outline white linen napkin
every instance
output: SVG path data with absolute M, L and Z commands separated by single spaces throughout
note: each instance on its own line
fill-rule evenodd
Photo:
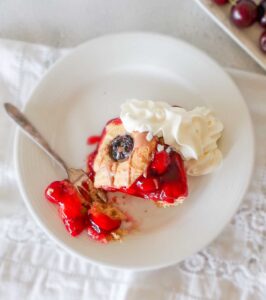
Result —
M 60 57 L 70 50 L 64 49 L 55 49 L 42 46 L 0 39 L 0 183 L 0 299 L 25 299 L 29 300 L 48 299 L 66 300 L 71 299 L 104 299 L 111 300 L 134 299 L 171 300 L 250 299 L 266 299 L 266 137 L 266 77 L 258 75 L 231 70 L 229 72 L 239 87 L 249 107 L 254 123 L 257 147 L 256 152 L 256 162 L 252 181 L 243 203 L 230 223 L 219 237 L 207 248 L 174 266 L 151 272 L 134 272 L 120 271 L 92 265 L 67 253 L 56 245 L 38 228 L 25 208 L 18 190 L 14 174 L 13 155 L 13 140 L 15 127 L 4 114 L 2 102 L 11 101 L 19 106 L 23 105 L 34 87 L 45 71 Z

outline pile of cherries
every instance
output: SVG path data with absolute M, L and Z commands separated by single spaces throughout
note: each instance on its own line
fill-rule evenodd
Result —
M 68 232 L 73 236 L 79 235 L 83 230 L 87 230 L 89 237 L 104 243 L 107 242 L 110 233 L 118 229 L 121 224 L 121 219 L 113 218 L 102 212 L 97 210 L 97 206 L 91 206 L 87 203 L 82 203 L 79 195 L 75 187 L 67 180 L 63 180 L 61 181 L 54 181 L 45 189 L 45 196 L 47 200 L 57 205 L 60 218 L 61 218 Z
M 230 15 L 231 20 L 234 25 L 240 28 L 248 27 L 252 25 L 257 21 L 265 30 L 266 28 L 266 0 L 262 0 L 258 5 L 252 0 L 211 0 L 218 5 L 224 5 L 229 3 L 232 5 Z M 266 29 L 260 36 L 259 42 L 261 50 L 266 53 Z

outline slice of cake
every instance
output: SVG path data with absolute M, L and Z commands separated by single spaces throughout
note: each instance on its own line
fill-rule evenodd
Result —
M 188 193 L 187 180 L 183 162 L 179 154 L 170 147 L 164 143 L 163 139 L 156 136 L 151 136 L 146 132 L 138 132 L 136 131 L 128 134 L 120 118 L 109 121 L 103 131 L 97 150 L 89 158 L 89 171 L 94 174 L 94 187 L 102 189 L 106 191 L 118 191 L 135 196 L 153 200 L 160 204 L 167 205 L 177 204 L 185 198 Z
M 157 204 L 164 207 L 180 204 L 188 195 L 187 175 L 194 176 L 204 175 L 212 172 L 220 166 L 222 161 L 222 153 L 218 146 L 218 141 L 222 135 L 223 125 L 213 114 L 211 110 L 205 107 L 197 107 L 189 111 L 177 106 L 172 106 L 164 102 L 131 100 L 124 103 L 121 107 L 120 118 L 113 119 L 106 124 L 101 136 L 91 136 L 88 140 L 88 144 L 97 144 L 96 150 L 88 156 L 88 179 L 82 183 L 82 188 L 72 185 L 69 180 L 56 181 L 50 184 L 45 191 L 46 199 L 57 205 L 59 214 L 67 230 L 73 236 L 77 236 L 86 229 L 90 238 L 105 243 L 112 240 L 119 240 L 124 236 L 136 229 L 136 224 L 133 218 L 119 208 L 115 200 L 110 197 L 105 197 L 107 192 L 118 192 L 152 200 Z

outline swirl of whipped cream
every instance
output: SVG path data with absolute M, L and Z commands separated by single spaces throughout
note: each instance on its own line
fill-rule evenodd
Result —
M 148 100 L 143 101 L 134 99 L 122 104 L 120 117 L 126 130 L 129 132 L 137 131 L 142 132 L 148 132 L 147 137 L 151 135 L 156 135 L 164 138 L 164 142 L 179 152 L 185 161 L 185 166 L 188 174 L 195 176 L 206 174 L 211 172 L 219 166 L 222 160 L 222 152 L 218 149 L 217 140 L 221 137 L 223 129 L 223 124 L 215 118 L 211 110 L 205 107 L 197 107 L 190 111 L 184 109 L 179 107 L 173 107 L 164 102 L 156 102 Z

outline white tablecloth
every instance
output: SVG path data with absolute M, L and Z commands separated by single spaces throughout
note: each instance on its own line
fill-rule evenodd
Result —
M 132 272 L 113 270 L 103 267 L 97 267 L 67 253 L 56 245 L 38 228 L 25 208 L 17 188 L 12 155 L 14 131 L 15 127 L 5 115 L 2 106 L 3 101 L 11 101 L 19 106 L 23 105 L 34 87 L 46 69 L 68 51 L 12 41 L 0 40 L 0 97 L 1 101 L 0 116 L 0 299 L 25 299 L 29 300 L 48 299 L 66 300 L 71 299 L 106 299 L 110 300 L 131 299 L 167 299 L 172 300 L 249 299 L 266 299 L 266 137 L 266 77 L 231 70 L 230 73 L 242 92 L 250 109 L 255 126 L 256 144 L 256 163 L 253 179 L 248 192 L 239 210 L 220 236 L 209 246 L 181 263 L 171 267 L 151 272 Z

